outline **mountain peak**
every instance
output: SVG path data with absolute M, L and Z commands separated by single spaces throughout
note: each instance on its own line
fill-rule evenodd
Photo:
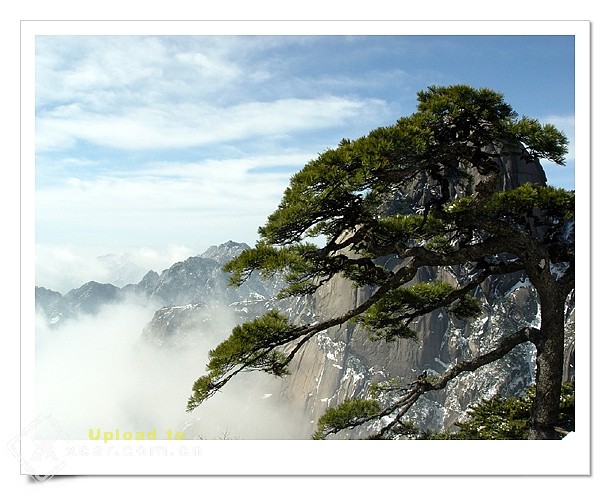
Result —
M 223 265 L 238 255 L 244 250 L 249 248 L 248 244 L 244 243 L 238 243 L 230 240 L 222 244 L 210 246 L 200 257 L 212 259 Z

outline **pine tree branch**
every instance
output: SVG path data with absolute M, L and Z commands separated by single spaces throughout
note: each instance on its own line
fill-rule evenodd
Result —
M 491 351 L 470 360 L 457 363 L 449 368 L 446 372 L 438 377 L 420 379 L 412 384 L 412 389 L 408 395 L 396 404 L 391 406 L 389 411 L 384 416 L 390 414 L 400 407 L 400 409 L 394 420 L 379 431 L 378 435 L 380 438 L 394 427 L 415 403 L 421 395 L 429 391 L 435 390 L 441 390 L 447 386 L 449 382 L 461 374 L 468 371 L 472 372 L 483 366 L 496 361 L 503 357 L 519 345 L 526 342 L 532 342 L 537 341 L 539 334 L 539 330 L 531 327 L 526 327 L 513 334 L 506 337 Z
M 380 439 L 402 420 L 404 416 L 424 393 L 443 389 L 454 379 L 461 374 L 468 371 L 472 372 L 503 357 L 519 345 L 526 342 L 536 343 L 540 335 L 539 328 L 526 327 L 504 338 L 494 349 L 489 352 L 469 360 L 454 364 L 443 375 L 432 377 L 423 376 L 406 386 L 395 390 L 404 393 L 399 399 L 378 413 L 365 418 L 360 418 L 351 422 L 341 430 L 348 428 L 353 428 L 375 420 L 387 417 L 395 414 L 394 419 L 369 438 Z M 329 435 L 341 431 L 337 429 L 325 431 L 319 438 L 325 438 Z

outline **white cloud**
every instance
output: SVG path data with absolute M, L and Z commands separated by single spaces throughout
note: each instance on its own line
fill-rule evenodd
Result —
M 552 124 L 565 134 L 568 139 L 568 152 L 565 157 L 565 166 L 560 166 L 547 160 L 542 160 L 541 163 L 545 171 L 547 178 L 547 183 L 553 186 L 571 190 L 575 188 L 575 176 L 576 172 L 575 165 L 577 144 L 575 140 L 575 115 L 548 115 L 538 119 L 543 124 Z
M 37 43 L 36 76 L 37 125 L 36 140 L 38 152 L 70 148 L 79 141 L 121 150 L 174 149 L 327 129 L 360 121 L 361 126 L 372 126 L 386 118 L 389 111 L 385 101 L 353 95 L 351 88 L 363 85 L 362 77 L 340 77 L 340 84 L 329 86 L 325 77 L 304 76 L 293 71 L 299 66 L 285 50 L 292 43 L 305 43 L 292 38 L 224 37 L 145 37 L 133 36 L 69 37 L 40 37 Z M 396 78 L 377 73 L 375 81 Z M 284 51 L 265 52 L 282 47 Z
M 66 215 L 87 217 L 88 213 L 81 208 L 98 208 L 100 214 L 116 212 L 137 216 L 139 211 L 155 215 L 161 215 L 181 210 L 198 209 L 202 214 L 207 211 L 221 211 L 238 214 L 250 212 L 263 206 L 266 214 L 270 213 L 288 183 L 290 172 L 257 173 L 259 167 L 292 166 L 297 170 L 310 158 L 305 155 L 260 157 L 249 159 L 210 160 L 197 163 L 167 163 L 146 165 L 136 170 L 89 178 L 70 177 L 59 187 L 41 189 L 37 192 L 36 201 L 38 208 L 37 216 L 40 221 L 49 220 L 54 216 L 66 219 Z
M 97 315 L 81 315 L 64 323 L 60 329 L 50 330 L 39 315 L 36 320 L 36 414 L 51 416 L 72 439 L 88 439 L 89 429 L 105 431 L 157 431 L 157 439 L 163 439 L 167 430 L 184 431 L 186 439 L 219 439 L 226 433 L 229 438 L 251 439 L 282 438 L 303 438 L 304 426 L 285 401 L 261 400 L 266 395 L 278 396 L 279 380 L 261 373 L 236 378 L 225 391 L 191 413 L 185 413 L 187 401 L 192 392 L 193 382 L 204 372 L 208 351 L 229 335 L 236 322 L 234 313 L 227 309 L 216 309 L 209 321 L 203 322 L 200 333 L 193 332 L 187 345 L 161 346 L 147 345 L 141 341 L 142 330 L 151 319 L 156 309 L 153 305 L 132 301 L 103 307 Z
M 326 147 L 332 146 L 355 129 L 367 130 L 386 120 L 391 110 L 385 101 L 350 93 L 320 91 L 315 78 L 309 78 L 304 86 L 302 75 L 295 73 L 299 62 L 291 57 L 285 46 L 308 41 L 289 38 L 189 37 L 41 37 L 37 42 L 36 197 L 37 240 L 48 245 L 99 245 L 100 249 L 124 251 L 126 243 L 158 249 L 170 243 L 191 246 L 201 250 L 229 239 L 252 243 L 257 239 L 257 229 L 275 209 L 291 175 Z M 355 86 L 342 78 L 346 91 Z
M 117 112 L 100 114 L 75 105 L 59 107 L 55 110 L 41 113 L 37 119 L 37 152 L 68 147 L 79 140 L 110 148 L 129 150 L 177 149 L 259 138 L 286 135 L 298 132 L 317 131 L 344 125 L 354 119 L 360 119 L 364 122 L 379 122 L 387 110 L 384 102 L 379 100 L 360 100 L 328 96 L 311 99 L 287 99 L 270 102 L 248 102 L 223 108 L 203 103 L 166 103 L 147 106 L 122 108 Z
M 201 52 L 189 52 L 175 54 L 175 58 L 186 66 L 195 70 L 200 77 L 204 78 L 205 86 L 202 91 L 209 91 L 210 85 L 215 89 L 227 84 L 231 81 L 242 75 L 243 71 L 235 64 L 214 58 Z
M 74 250 L 67 246 L 55 246 L 37 245 L 35 250 L 36 276 L 36 285 L 41 286 L 64 293 L 71 289 L 79 287 L 88 281 L 95 280 L 104 283 L 108 273 L 101 265 L 95 263 L 91 260 L 76 254 Z
M 101 92 L 119 92 L 128 86 L 141 84 L 162 75 L 162 69 L 171 59 L 166 49 L 158 39 L 146 37 L 94 36 L 42 36 L 37 38 L 36 51 L 36 83 L 37 101 L 41 103 L 68 101 L 82 101 L 93 102 L 92 97 Z

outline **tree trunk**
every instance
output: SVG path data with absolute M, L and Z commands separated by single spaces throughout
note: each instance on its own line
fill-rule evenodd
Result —
M 541 320 L 540 339 L 535 343 L 537 351 L 536 395 L 533 403 L 530 424 L 529 439 L 557 439 L 562 438 L 554 427 L 558 424 L 563 371 L 564 351 L 564 316 L 565 298 L 557 288 L 556 283 L 543 283 L 541 287 L 537 287 L 540 301 Z

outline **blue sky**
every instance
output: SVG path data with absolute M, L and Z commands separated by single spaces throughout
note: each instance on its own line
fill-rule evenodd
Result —
M 319 153 L 336 145 L 343 138 L 356 138 L 415 111 L 416 92 L 431 85 L 467 84 L 499 90 L 517 113 L 555 124 L 574 141 L 574 38 L 570 36 L 509 36 L 37 36 L 35 49 L 36 147 L 36 284 L 66 290 L 70 285 L 104 277 L 86 260 L 106 253 L 129 253 L 133 260 L 146 268 L 160 269 L 230 239 L 254 244 L 257 231 L 277 205 L 291 175 Z M 574 189 L 574 149 L 572 145 L 566 167 L 544 164 L 550 184 Z M 67 266 L 78 269 L 83 280 L 66 278 Z

